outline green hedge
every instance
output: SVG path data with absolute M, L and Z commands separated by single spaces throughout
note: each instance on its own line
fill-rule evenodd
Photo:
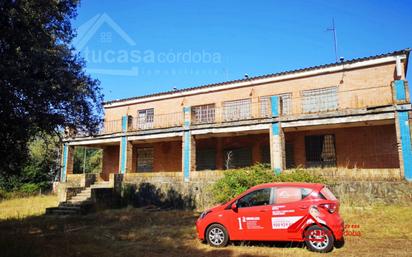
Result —
M 274 173 L 267 165 L 258 164 L 247 168 L 225 171 L 224 176 L 213 185 L 211 189 L 215 200 L 218 203 L 226 202 L 253 186 L 264 183 L 277 182 L 298 182 L 321 183 L 326 183 L 327 181 L 321 176 L 312 174 L 302 169 L 297 169 L 276 175 Z

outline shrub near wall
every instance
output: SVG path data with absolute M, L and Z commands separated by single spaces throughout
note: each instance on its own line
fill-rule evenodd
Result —
M 277 182 L 297 182 L 320 183 L 327 183 L 327 180 L 319 175 L 312 174 L 302 169 L 297 169 L 286 173 L 282 173 L 279 175 L 274 175 L 273 171 L 267 165 L 258 164 L 251 167 L 243 168 L 244 169 L 229 170 L 225 171 L 223 177 L 214 184 L 211 189 L 213 194 L 214 200 L 218 203 L 223 203 L 228 201 L 253 186 L 264 183 Z

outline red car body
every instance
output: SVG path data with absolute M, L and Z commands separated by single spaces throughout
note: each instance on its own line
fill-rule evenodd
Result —
M 343 241 L 343 237 L 344 223 L 338 212 L 339 208 L 339 202 L 324 184 L 304 183 L 270 183 L 256 186 L 251 188 L 235 198 L 226 203 L 206 211 L 200 216 L 196 223 L 198 238 L 202 240 L 206 240 L 206 234 L 209 227 L 214 224 L 220 224 L 226 231 L 230 240 L 285 241 L 295 241 L 302 242 L 308 239 L 307 229 L 312 226 L 316 225 L 323 228 L 334 237 L 332 241 Z

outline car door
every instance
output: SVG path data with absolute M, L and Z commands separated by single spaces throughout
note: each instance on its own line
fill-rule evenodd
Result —
M 263 188 L 250 192 L 236 201 L 237 209 L 232 211 L 231 224 L 232 236 L 233 240 L 264 240 L 270 230 L 271 226 L 270 214 L 271 212 L 271 205 L 273 197 L 272 188 Z
M 310 206 L 308 202 L 303 199 L 306 193 L 305 189 L 298 187 L 294 187 L 287 186 L 283 187 L 278 187 L 274 189 L 274 203 L 271 209 L 271 225 L 273 236 L 273 240 L 280 241 L 299 240 L 301 237 L 301 231 L 298 229 L 289 229 L 293 225 L 299 221 L 307 215 Z

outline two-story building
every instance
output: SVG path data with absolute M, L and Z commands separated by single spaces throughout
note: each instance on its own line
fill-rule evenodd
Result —
M 61 180 L 65 181 L 68 174 L 73 173 L 73 153 L 76 146 L 103 148 L 103 164 L 101 179 L 108 180 L 111 173 L 135 173 L 180 172 L 184 181 L 189 181 L 194 174 L 211 170 L 221 170 L 247 166 L 257 163 L 268 163 L 276 173 L 295 167 L 341 167 L 347 169 L 390 169 L 398 171 L 402 177 L 412 181 L 411 121 L 412 115 L 406 73 L 408 64 L 409 48 L 391 53 L 261 76 L 158 93 L 105 102 L 104 106 L 105 118 L 101 133 L 92 137 L 78 136 L 66 138 L 63 149 Z

